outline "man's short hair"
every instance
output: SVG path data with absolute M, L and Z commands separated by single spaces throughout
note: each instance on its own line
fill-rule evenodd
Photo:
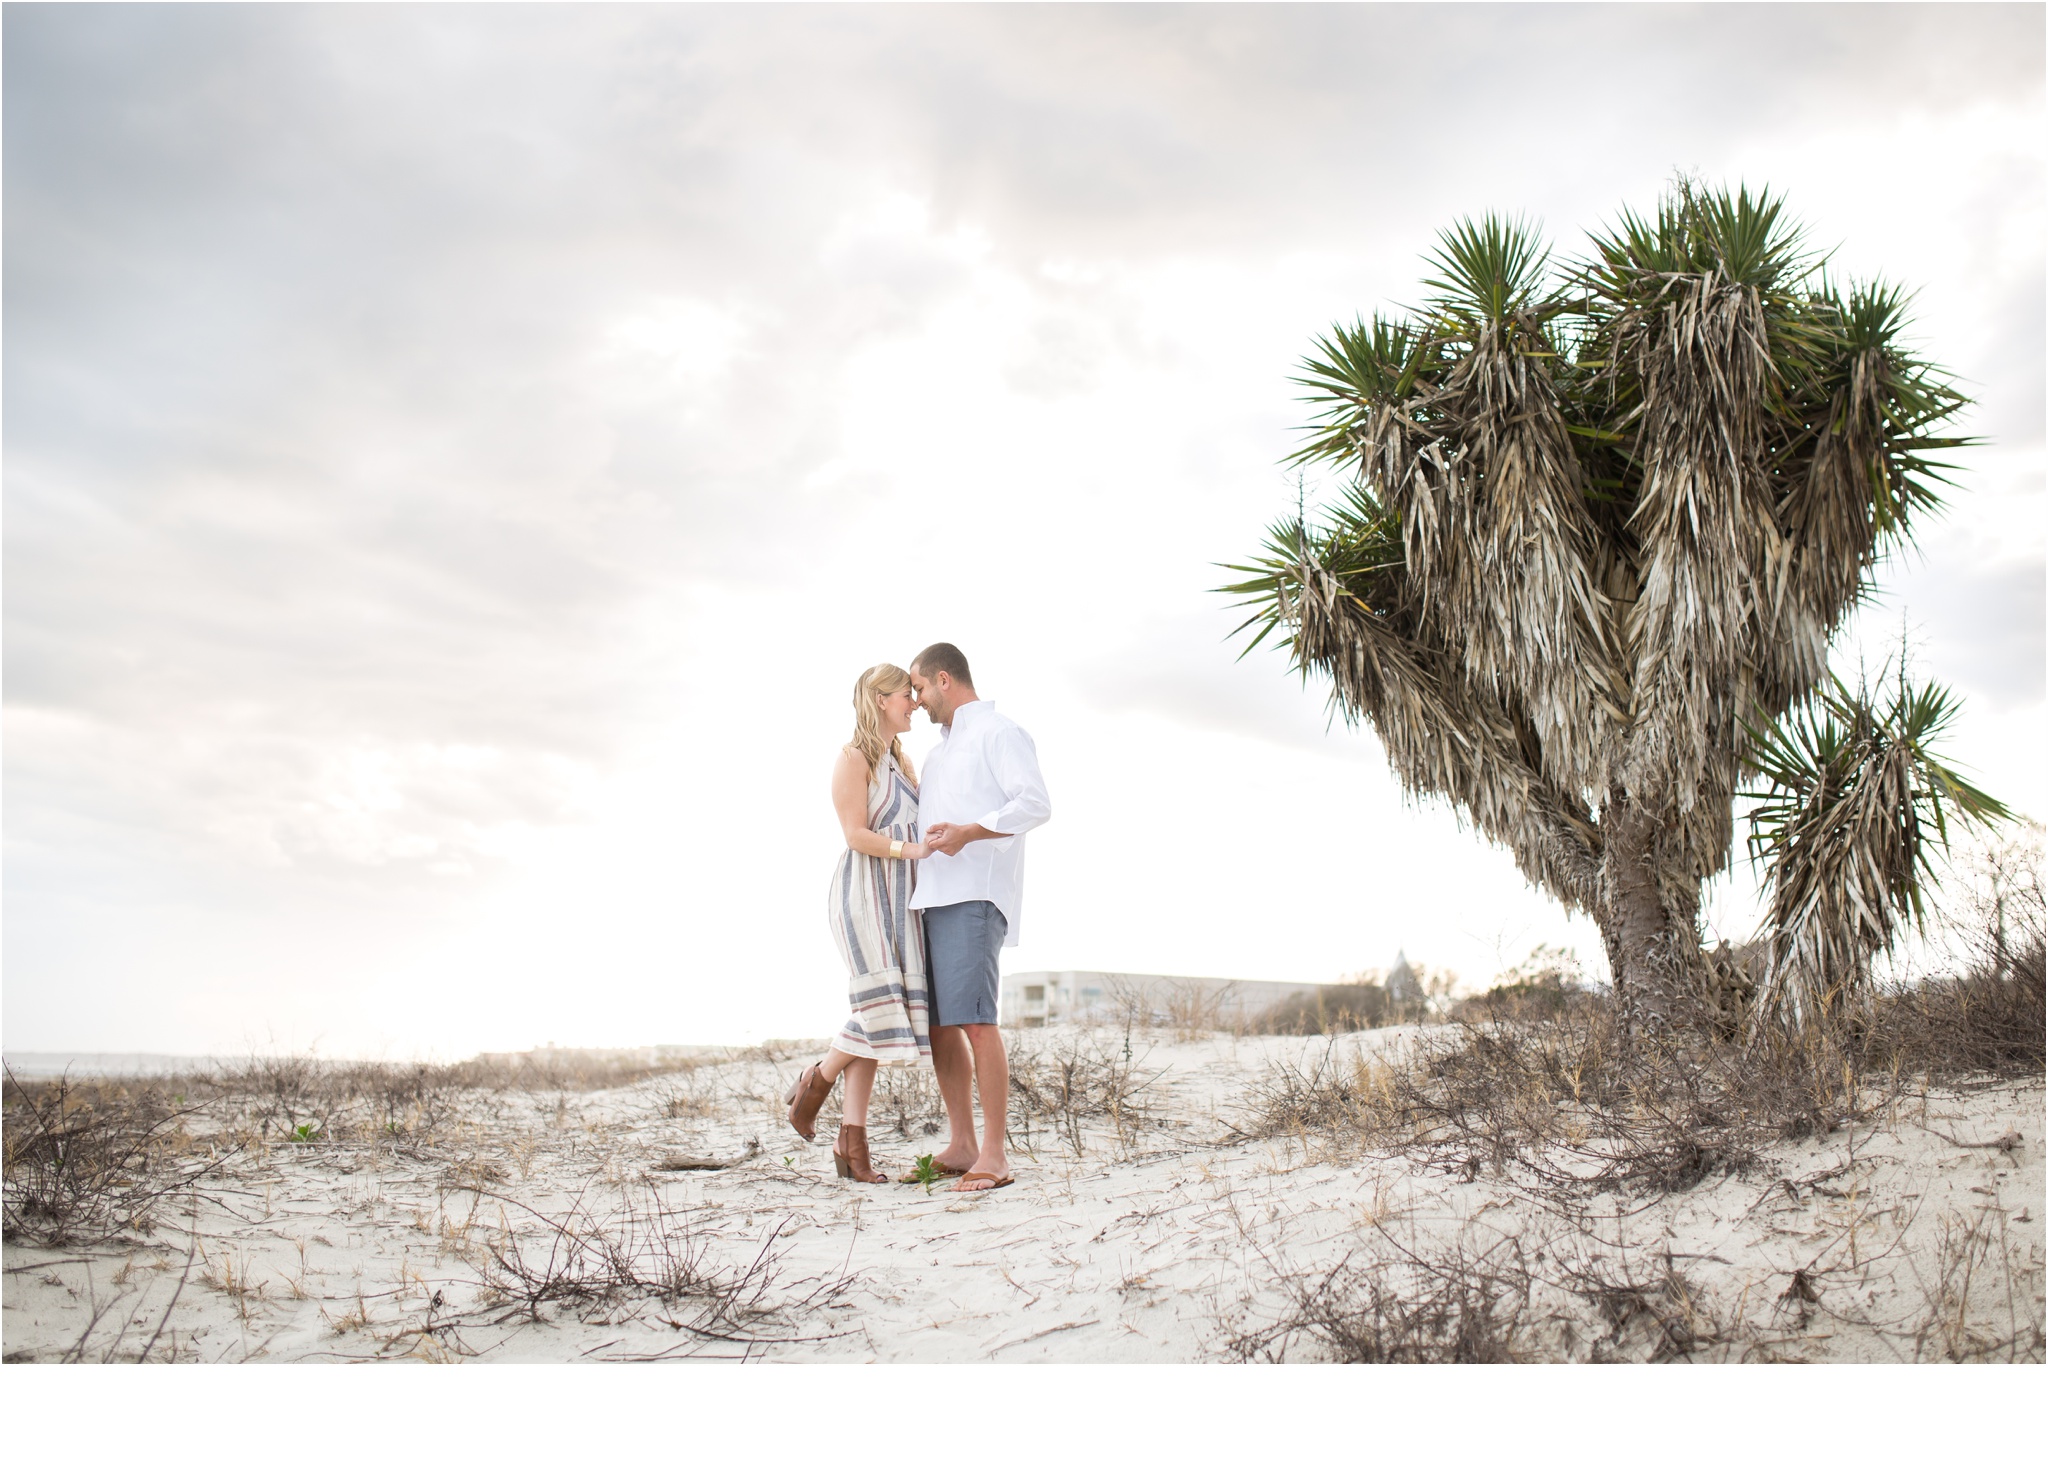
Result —
M 963 653 L 953 644 L 941 642 L 927 647 L 913 659 L 911 666 L 929 681 L 942 671 L 955 682 L 972 688 L 973 683 L 968 663 Z

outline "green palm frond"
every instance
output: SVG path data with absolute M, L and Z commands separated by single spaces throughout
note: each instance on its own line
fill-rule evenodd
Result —
M 1297 614 L 1302 584 L 1316 570 L 1331 575 L 1360 606 L 1369 610 L 1376 599 L 1384 606 L 1393 598 L 1388 583 L 1406 569 L 1399 520 L 1362 483 L 1351 484 L 1326 516 L 1326 523 L 1319 531 L 1297 516 L 1271 526 L 1260 556 L 1247 563 L 1219 566 L 1248 578 L 1215 589 L 1238 599 L 1233 604 L 1250 612 L 1232 635 L 1256 627 L 1256 633 L 1240 654 L 1239 659 L 1278 632 L 1281 647 L 1293 646 L 1286 630 Z
M 1496 324 L 1536 306 L 1545 289 L 1549 252 L 1530 222 L 1488 214 L 1478 221 L 1464 220 L 1444 231 L 1431 258 L 1437 272 L 1423 282 L 1432 293 L 1429 304 L 1436 310 L 1460 324 Z
M 1245 620 L 1232 630 L 1233 637 L 1255 627 L 1256 633 L 1238 654 L 1239 661 L 1278 632 L 1278 645 L 1287 649 L 1292 643 L 1287 630 L 1294 618 L 1299 579 L 1298 566 L 1311 555 L 1305 526 L 1300 519 L 1280 521 L 1269 528 L 1261 554 L 1246 563 L 1225 563 L 1218 567 L 1248 578 L 1214 588 L 1219 593 L 1234 596 L 1233 607 L 1250 611 Z
M 1625 281 L 1635 289 L 1685 275 L 1717 274 L 1730 283 L 1769 292 L 1794 287 L 1822 263 L 1806 246 L 1804 230 L 1785 213 L 1783 201 L 1766 190 L 1753 196 L 1745 186 L 1733 192 L 1706 189 L 1682 179 L 1649 219 L 1625 208 L 1614 226 L 1593 236 L 1594 256 L 1573 272 L 1576 280 L 1610 288 Z
M 1830 425 L 1837 431 L 1849 431 L 1851 415 L 1861 415 L 1878 447 L 1866 469 L 1874 527 L 1881 541 L 1905 534 L 1912 514 L 1937 510 L 1942 502 L 1933 484 L 1946 483 L 1953 466 L 1927 455 L 1977 443 L 1978 439 L 1937 434 L 1929 431 L 1951 420 L 1969 402 L 1944 373 L 1918 357 L 1905 346 L 1907 292 L 1879 281 L 1851 288 L 1846 297 L 1830 294 L 1829 303 L 1840 321 L 1839 354 L 1829 365 L 1834 411 Z
M 1314 405 L 1316 421 L 1303 430 L 1313 435 L 1308 444 L 1288 457 L 1288 465 L 1348 457 L 1357 451 L 1356 429 L 1373 411 L 1406 400 L 1430 364 L 1430 342 L 1405 322 L 1376 313 L 1369 323 L 1361 319 L 1348 326 L 1338 322 L 1326 336 L 1317 337 L 1315 353 L 1303 359 L 1295 383 L 1310 390 L 1301 400 Z
M 1715 268 L 1733 282 L 1768 291 L 1799 281 L 1819 264 L 1804 244 L 1804 230 L 1785 214 L 1783 201 L 1766 190 L 1752 196 L 1745 185 L 1732 194 L 1724 190 L 1683 189 L 1678 207 L 1699 268 Z
M 1937 454 L 1975 441 L 1942 431 L 1968 402 L 1944 374 L 1914 354 L 1906 344 L 1908 296 L 1898 288 L 1879 283 L 1841 288 L 1823 278 L 1811 295 L 1799 301 L 1800 334 L 1787 330 L 1778 356 L 1783 394 L 1763 443 L 1763 461 L 1779 527 L 1796 553 L 1786 560 L 1782 609 L 1822 643 L 1832 637 L 1842 618 L 1867 592 L 1866 572 L 1886 546 L 1908 535 L 1916 516 L 1937 511 L 1950 468 Z M 1802 637 L 1796 625 L 1776 627 L 1769 645 L 1792 646 Z M 1770 710 L 1786 707 L 1798 677 L 1780 678 L 1786 696 Z

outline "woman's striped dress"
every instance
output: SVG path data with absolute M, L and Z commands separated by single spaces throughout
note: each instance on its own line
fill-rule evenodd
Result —
M 912 1063 L 929 1056 L 929 1009 L 922 914 L 907 907 L 914 880 L 914 862 L 866 855 L 847 849 L 835 870 L 829 900 L 829 921 L 850 975 L 852 1015 L 832 1043 L 834 1049 L 887 1064 Z M 913 842 L 918 838 L 918 794 L 887 752 L 869 786 L 868 828 L 889 838 Z

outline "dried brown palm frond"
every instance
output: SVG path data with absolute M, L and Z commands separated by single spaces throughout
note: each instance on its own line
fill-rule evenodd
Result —
M 1748 762 L 1765 786 L 1749 815 L 1751 853 L 1764 865 L 1769 897 L 1768 957 L 1763 976 L 1767 1013 L 1796 1019 L 1833 1012 L 1866 985 L 1872 956 L 1891 947 L 1902 920 L 1923 921 L 1925 887 L 1937 874 L 1938 853 L 1947 848 L 1950 819 L 1981 823 L 2010 817 L 2005 807 L 1933 757 L 1932 748 L 1955 717 L 1957 705 L 1946 687 L 1912 687 L 1901 673 L 1883 706 L 1875 706 L 1867 683 L 1853 691 L 1835 678 L 1810 707 L 1771 726 L 1754 728 Z
M 1320 519 L 1283 522 L 1229 591 L 1249 607 L 1252 644 L 1280 636 L 1300 673 L 1326 676 L 1337 713 L 1373 726 L 1408 792 L 1451 800 L 1546 890 L 1600 922 L 1616 982 L 1636 1012 L 1666 1014 L 1705 974 L 1696 928 L 1700 885 L 1731 861 L 1734 802 L 1753 734 L 1804 703 L 1824 677 L 1826 644 L 1861 594 L 1879 549 L 1937 503 L 1938 451 L 1965 441 L 1936 435 L 1965 399 L 1903 347 L 1903 297 L 1885 286 L 1840 291 L 1827 282 L 1776 198 L 1680 185 L 1650 219 L 1625 214 L 1580 263 L 1553 278 L 1547 253 L 1526 225 L 1492 218 L 1445 233 L 1421 311 L 1409 322 L 1380 315 L 1321 337 L 1300 378 L 1317 417 L 1296 463 L 1338 463 L 1356 476 Z
M 1779 227 L 1779 208 L 1767 198 L 1748 210 L 1726 199 L 1694 209 L 1684 197 L 1668 202 L 1654 226 L 1631 217 L 1596 246 L 1600 263 L 1582 274 L 1599 316 L 1595 341 L 1607 360 L 1602 372 L 1633 405 L 1630 424 L 1639 466 L 1628 526 L 1638 554 L 1638 587 L 1621 630 L 1630 654 L 1633 701 L 1621 772 L 1631 798 L 1685 816 L 1696 804 L 1732 793 L 1733 771 L 1725 734 L 1748 704 L 1744 648 L 1753 568 L 1767 561 L 1774 537 L 1769 488 L 1762 470 L 1766 427 L 1781 394 L 1773 347 L 1799 303 L 1783 284 L 1800 269 L 1795 235 Z

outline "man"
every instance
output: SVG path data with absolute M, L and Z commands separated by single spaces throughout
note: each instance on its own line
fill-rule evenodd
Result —
M 1009 1075 L 1006 1053 L 996 1021 L 1000 946 L 1018 944 L 1025 832 L 1045 823 L 1051 813 L 1032 738 L 975 691 L 966 659 L 955 645 L 939 642 L 921 652 L 908 668 L 918 704 L 942 730 L 942 743 L 926 756 L 918 797 L 924 840 L 932 852 L 920 863 L 911 908 L 924 910 L 932 1016 L 931 1055 L 949 1123 L 949 1142 L 933 1163 L 960 1178 L 954 1191 L 987 1191 L 1012 1184 L 1005 1143 Z M 976 1143 L 970 1076 L 981 1097 L 984 1130 Z

